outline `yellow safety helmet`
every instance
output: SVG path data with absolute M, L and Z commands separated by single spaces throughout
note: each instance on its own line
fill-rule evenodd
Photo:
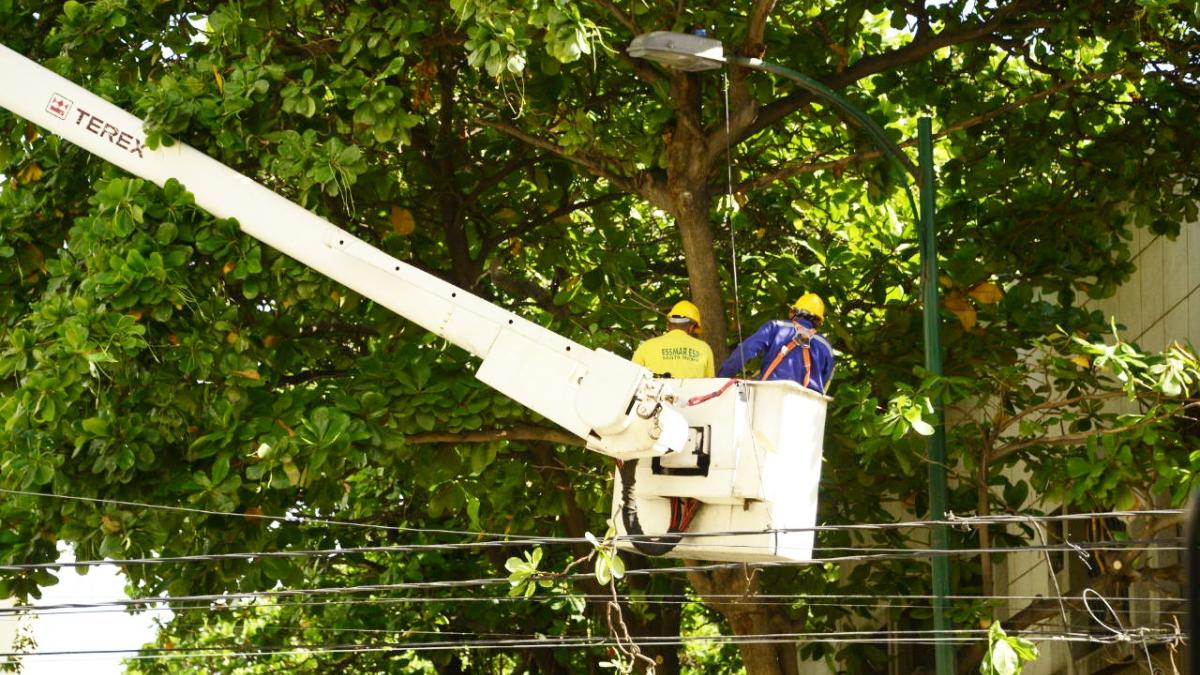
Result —
M 669 321 L 675 323 L 681 320 L 687 320 L 695 323 L 698 329 L 702 328 L 701 314 L 697 306 L 691 302 L 685 300 L 676 303 L 671 309 L 668 314 Z
M 825 312 L 825 306 L 823 300 L 816 294 L 808 291 L 793 303 L 792 308 L 798 311 L 808 313 L 823 321 Z

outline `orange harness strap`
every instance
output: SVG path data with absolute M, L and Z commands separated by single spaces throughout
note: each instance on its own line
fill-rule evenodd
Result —
M 735 379 L 729 379 L 724 385 L 717 390 L 704 395 L 699 395 L 688 399 L 687 406 L 694 406 L 709 400 L 720 396 L 738 381 Z
M 807 387 L 811 379 L 811 360 L 809 342 L 812 336 L 816 333 L 816 329 L 806 329 L 798 323 L 793 321 L 796 332 L 796 336 L 784 346 L 769 365 L 763 372 L 760 380 L 764 381 L 768 379 L 778 367 L 784 358 L 797 346 L 802 346 L 803 350 L 802 354 L 805 371 L 804 378 L 802 385 Z

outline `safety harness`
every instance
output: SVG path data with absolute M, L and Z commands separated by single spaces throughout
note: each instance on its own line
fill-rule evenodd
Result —
M 784 345 L 770 364 L 764 369 L 760 380 L 764 381 L 769 379 L 785 357 L 798 346 L 802 347 L 802 353 L 805 372 L 802 385 L 807 388 L 811 379 L 812 365 L 810 351 L 810 340 L 817 332 L 815 328 L 806 328 L 793 319 L 796 334 L 791 341 Z

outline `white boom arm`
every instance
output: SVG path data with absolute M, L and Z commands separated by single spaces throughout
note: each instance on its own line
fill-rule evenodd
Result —
M 587 441 L 588 447 L 621 460 L 662 455 L 685 447 L 688 425 L 676 407 L 678 398 L 668 382 L 654 379 L 649 371 L 610 352 L 582 346 L 390 256 L 221 163 L 182 143 L 151 149 L 144 145 L 143 121 L 0 44 L 0 106 L 32 122 L 135 175 L 162 186 L 171 177 L 181 182 L 194 196 L 196 204 L 219 218 L 235 218 L 244 232 L 483 359 L 476 378 Z

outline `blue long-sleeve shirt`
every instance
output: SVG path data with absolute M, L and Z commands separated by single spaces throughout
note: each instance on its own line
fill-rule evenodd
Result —
M 745 368 L 746 363 L 762 354 L 762 367 L 756 377 L 761 377 L 762 370 L 769 366 L 783 347 L 795 337 L 797 332 L 792 321 L 775 320 L 765 323 L 751 336 L 733 350 L 731 354 L 722 364 L 717 373 L 717 377 L 733 377 Z M 823 394 L 833 375 L 834 359 L 831 346 L 823 336 L 815 333 L 810 339 L 809 344 L 812 372 L 808 387 Z M 791 380 L 803 384 L 805 372 L 802 346 L 798 346 L 787 354 L 771 375 L 770 380 Z M 795 321 L 808 330 L 814 328 L 810 322 L 798 317 Z

